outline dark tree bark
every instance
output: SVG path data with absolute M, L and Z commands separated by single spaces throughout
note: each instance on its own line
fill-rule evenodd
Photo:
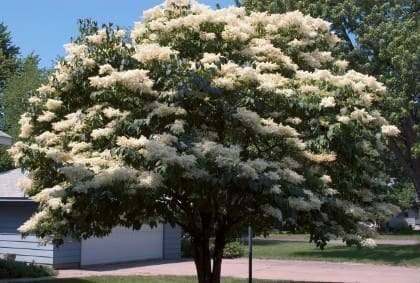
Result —
M 223 253 L 226 243 L 226 235 L 228 234 L 231 227 L 224 226 L 216 231 L 214 246 L 214 253 L 211 255 L 210 248 L 210 228 L 213 224 L 210 217 L 202 214 L 201 219 L 201 227 L 191 234 L 192 248 L 192 254 L 196 268 L 198 280 L 199 283 L 220 283 Z
M 212 283 L 211 278 L 212 280 L 211 263 L 211 257 L 209 248 L 209 244 L 210 238 L 208 237 L 199 237 L 201 236 L 196 237 L 192 236 L 192 249 L 194 261 L 196 268 L 199 283 Z

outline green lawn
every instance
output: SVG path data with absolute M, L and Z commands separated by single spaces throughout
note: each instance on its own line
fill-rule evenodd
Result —
M 400 265 L 409 265 L 420 266 L 420 245 L 408 245 L 404 246 L 390 245 L 379 245 L 373 249 L 364 248 L 360 249 L 353 247 L 348 247 L 344 245 L 328 244 L 324 250 L 317 249 L 313 243 L 291 243 L 266 240 L 256 240 L 254 244 L 253 254 L 255 258 L 276 259 L 311 260 L 341 262 L 355 262 Z
M 388 233 L 381 233 L 378 238 L 378 239 L 397 240 L 418 240 L 420 243 L 420 231 L 408 231 L 410 232 L 400 233 L 392 233 L 394 234 Z
M 53 280 L 33 281 L 33 283 L 45 282 L 46 283 L 196 283 L 197 281 L 195 277 L 177 276 L 101 276 L 99 277 L 92 277 L 73 279 L 59 279 Z M 280 281 L 260 280 L 254 279 L 253 282 L 256 283 L 304 283 L 300 281 Z M 245 283 L 249 281 L 246 279 L 222 278 L 221 283 Z M 304 282 L 309 283 L 311 282 Z
M 394 240 L 419 240 L 420 243 L 420 231 L 407 231 L 409 232 L 399 233 L 381 233 L 379 234 L 377 239 Z M 305 233 L 298 233 L 278 232 L 274 232 L 270 234 L 269 235 L 266 239 L 279 240 L 289 239 L 304 240 L 309 240 L 310 235 Z M 258 237 L 262 239 L 264 237 Z

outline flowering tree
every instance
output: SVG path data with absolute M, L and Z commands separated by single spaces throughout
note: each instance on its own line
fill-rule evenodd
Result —
M 65 46 L 68 54 L 59 65 L 47 84 L 38 89 L 36 95 L 30 98 L 31 107 L 21 120 L 21 142 L 15 143 L 10 152 L 17 164 L 29 171 L 29 179 L 22 183 L 25 192 L 40 204 L 38 212 L 19 229 L 24 233 L 34 232 L 45 240 L 60 243 L 64 237 L 84 238 L 107 235 L 116 224 L 139 229 L 143 223 L 154 224 L 161 221 L 179 225 L 190 235 L 199 282 L 219 282 L 223 250 L 228 241 L 241 233 L 247 225 L 253 225 L 257 231 L 266 231 L 279 219 L 291 219 L 312 233 L 312 239 L 322 246 L 334 235 L 352 238 L 367 235 L 370 229 L 361 223 L 372 217 L 386 217 L 392 214 L 393 206 L 387 205 L 378 193 L 384 188 L 375 168 L 384 136 L 398 135 L 398 131 L 374 110 L 376 97 L 386 90 L 374 78 L 352 71 L 345 72 L 346 62 L 333 59 L 329 51 L 337 42 L 337 36 L 328 32 L 329 23 L 296 12 L 270 15 L 263 13 L 246 14 L 244 8 L 211 9 L 198 3 L 186 1 L 166 1 L 163 5 L 144 12 L 142 23 L 136 23 L 129 40 L 123 30 L 91 27 L 83 32 L 78 40 Z M 215 238 L 215 246 L 213 256 L 209 250 L 210 236 Z

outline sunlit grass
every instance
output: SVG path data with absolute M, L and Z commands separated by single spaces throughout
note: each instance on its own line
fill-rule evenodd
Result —
M 294 243 L 275 241 L 263 240 L 254 242 L 253 254 L 255 258 L 276 259 L 307 260 L 329 261 L 338 262 L 351 262 L 372 263 L 398 265 L 409 265 L 420 266 L 420 245 L 379 245 L 374 249 L 364 248 L 348 247 L 344 245 L 328 244 L 323 251 L 315 247 L 314 243 Z

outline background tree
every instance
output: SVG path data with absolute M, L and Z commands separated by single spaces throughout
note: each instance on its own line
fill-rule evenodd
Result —
M 368 235 L 371 231 L 361 223 L 372 217 L 389 217 L 393 209 L 376 191 L 384 190 L 385 185 L 375 166 L 378 162 L 384 136 L 397 136 L 399 131 L 385 120 L 376 109 L 377 97 L 384 92 L 384 87 L 373 78 L 354 71 L 345 71 L 346 62 L 334 59 L 329 51 L 337 44 L 338 37 L 328 32 L 329 24 L 297 12 L 271 15 L 256 13 L 247 16 L 244 8 L 230 8 L 213 11 L 208 7 L 187 1 L 165 1 L 164 6 L 143 12 L 144 23 L 136 23 L 129 42 L 124 31 L 107 26 L 102 29 L 82 25 L 82 34 L 76 41 L 65 46 L 68 54 L 45 85 L 41 86 L 30 100 L 29 110 L 20 120 L 22 141 L 15 143 L 10 152 L 18 165 L 28 170 L 29 178 L 23 184 L 25 192 L 39 203 L 39 211 L 19 229 L 25 234 L 34 232 L 44 240 L 60 244 L 65 237 L 84 238 L 107 235 L 116 224 L 139 229 L 143 223 L 155 224 L 160 221 L 180 225 L 190 236 L 199 282 L 219 282 L 223 250 L 226 243 L 242 233 L 247 225 L 252 225 L 257 232 L 268 231 L 278 219 L 292 219 L 304 229 L 310 231 L 312 238 L 321 248 L 334 234 L 352 240 L 356 237 Z M 210 255 L 209 242 L 211 237 L 215 238 L 214 254 Z
M 18 59 L 17 57 L 19 53 L 19 48 L 12 44 L 12 39 L 10 34 L 7 30 L 7 26 L 0 22 L 0 93 L 2 92 L 5 85 L 8 77 L 17 70 L 18 66 Z
M 19 53 L 19 48 L 13 45 L 11 37 L 10 32 L 7 31 L 7 26 L 0 22 L 0 129 L 4 130 L 3 129 L 4 110 L 3 99 L 3 92 L 6 85 L 6 80 L 17 70 L 18 66 L 18 60 L 17 56 Z M 0 145 L 0 171 L 8 170 L 8 169 L 12 168 L 12 163 L 9 156 L 6 152 L 6 147 Z
M 320 17 L 332 23 L 331 28 L 343 41 L 336 51 L 339 57 L 347 59 L 349 63 L 349 67 L 376 77 L 387 86 L 388 92 L 382 99 L 381 107 L 384 114 L 391 121 L 397 125 L 401 131 L 400 136 L 389 138 L 388 145 L 406 175 L 413 184 L 418 196 L 420 196 L 420 118 L 419 83 L 418 76 L 420 68 L 420 40 L 419 11 L 420 5 L 419 1 L 409 0 L 375 1 L 355 0 L 337 1 L 333 0 L 319 1 L 312 1 L 300 0 L 296 1 L 282 0 L 243 0 L 236 2 L 250 10 L 265 11 L 272 13 L 277 13 L 298 10 L 316 17 Z M 400 182 L 404 181 L 404 177 L 396 176 Z
M 39 57 L 30 54 L 27 58 L 17 60 L 18 67 L 14 72 L 10 74 L 6 82 L 0 102 L 3 108 L 2 112 L 1 127 L 2 131 L 7 132 L 15 140 L 17 140 L 19 135 L 20 129 L 18 122 L 22 114 L 27 111 L 28 105 L 29 107 L 28 99 L 31 93 L 38 88 L 45 79 L 45 70 L 38 69 Z M 0 172 L 14 168 L 13 163 L 6 151 L 6 147 L 0 147 Z

